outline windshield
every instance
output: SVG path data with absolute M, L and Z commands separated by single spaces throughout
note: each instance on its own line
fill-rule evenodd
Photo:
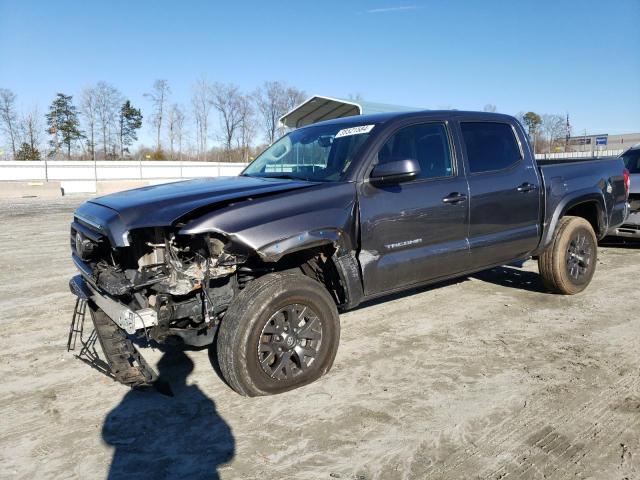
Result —
M 348 168 L 363 144 L 369 137 L 375 125 L 347 124 L 340 123 L 307 127 L 296 130 L 283 137 L 267 149 L 246 168 L 242 175 L 261 177 L 302 179 L 312 181 L 343 181 Z
M 635 150 L 629 150 L 622 155 L 626 169 L 632 174 L 636 174 L 640 173 L 640 149 L 633 149 Z

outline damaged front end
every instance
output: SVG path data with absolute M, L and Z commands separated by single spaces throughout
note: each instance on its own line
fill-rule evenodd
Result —
M 247 260 L 247 255 L 222 236 L 217 234 L 183 235 L 168 227 L 139 229 L 127 233 L 127 246 L 113 247 L 107 236 L 77 215 L 71 226 L 71 240 L 72 256 L 82 278 L 74 278 L 71 287 L 77 296 L 83 295 L 108 315 L 115 323 L 129 334 L 138 334 L 162 343 L 172 337 L 180 337 L 185 344 L 203 346 L 212 343 L 217 326 L 238 289 L 236 269 Z

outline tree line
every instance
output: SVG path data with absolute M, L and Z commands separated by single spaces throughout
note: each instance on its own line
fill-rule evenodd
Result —
M 533 146 L 536 153 L 551 153 L 568 151 L 567 137 L 571 135 L 568 114 L 566 118 L 558 114 L 540 114 L 530 111 L 525 113 L 520 111 L 516 116 L 526 129 Z
M 568 113 L 566 118 L 558 114 L 539 114 L 532 111 L 520 112 L 515 115 L 527 132 L 535 153 L 551 153 L 568 151 L 569 147 L 566 141 L 567 137 L 571 135 L 571 128 L 569 122 Z M 483 110 L 487 112 L 497 112 L 497 107 L 492 104 L 486 104 Z
M 279 81 L 268 81 L 252 92 L 244 92 L 235 84 L 209 81 L 202 77 L 191 88 L 190 105 L 183 105 L 172 101 L 172 90 L 167 80 L 158 79 L 144 95 L 151 104 L 150 110 L 144 113 L 114 86 L 103 81 L 83 89 L 77 97 L 60 92 L 56 94 L 46 113 L 42 114 L 37 106 L 25 112 L 19 112 L 16 105 L 17 95 L 8 89 L 0 87 L 0 125 L 6 150 L 15 160 L 39 160 L 45 157 L 56 158 L 102 160 L 108 159 L 147 158 L 161 160 L 248 161 L 265 146 L 272 143 L 285 132 L 278 119 L 306 98 L 303 91 Z M 153 129 L 154 145 L 138 145 L 136 152 L 132 150 L 144 121 Z
M 268 81 L 252 92 L 243 92 L 238 86 L 231 83 L 211 82 L 202 77 L 192 85 L 189 105 L 183 105 L 172 101 L 172 90 L 167 80 L 157 79 L 144 95 L 152 106 L 146 114 L 112 84 L 102 81 L 84 88 L 75 100 L 72 95 L 57 93 L 44 115 L 37 107 L 24 112 L 18 112 L 15 93 L 8 89 L 0 88 L 0 129 L 4 135 L 4 145 L 11 157 L 17 160 L 39 160 L 45 157 L 90 160 L 139 158 L 162 160 L 247 161 L 286 132 L 279 121 L 280 117 L 305 100 L 305 92 L 280 81 Z M 563 151 L 567 149 L 566 136 L 570 134 L 569 120 L 558 114 L 540 114 L 531 111 L 515 114 L 528 132 L 536 153 Z M 153 129 L 154 145 L 138 145 L 136 151 L 132 150 L 144 121 Z M 486 104 L 483 110 L 493 112 L 497 110 L 496 105 Z

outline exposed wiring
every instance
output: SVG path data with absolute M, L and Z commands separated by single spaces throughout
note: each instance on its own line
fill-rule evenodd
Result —
M 142 323 L 146 341 L 146 346 L 149 347 L 151 346 L 152 350 L 153 348 L 153 347 L 150 343 L 150 339 L 148 334 L 148 330 L 144 322 L 143 318 L 137 311 L 133 311 L 133 313 L 139 317 Z

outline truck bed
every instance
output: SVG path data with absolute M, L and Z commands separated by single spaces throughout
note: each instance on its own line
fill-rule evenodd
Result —
M 543 210 L 543 234 L 540 245 L 540 249 L 544 249 L 550 242 L 558 219 L 574 206 L 574 199 L 590 199 L 596 201 L 600 207 L 600 212 L 611 212 L 609 216 L 605 215 L 601 219 L 597 211 L 594 220 L 597 224 L 596 233 L 600 239 L 606 235 L 611 225 L 618 225 L 624 222 L 626 214 L 626 196 L 622 172 L 624 168 L 623 161 L 618 157 L 607 157 L 598 159 L 540 160 L 536 162 L 541 173 L 545 190 Z

